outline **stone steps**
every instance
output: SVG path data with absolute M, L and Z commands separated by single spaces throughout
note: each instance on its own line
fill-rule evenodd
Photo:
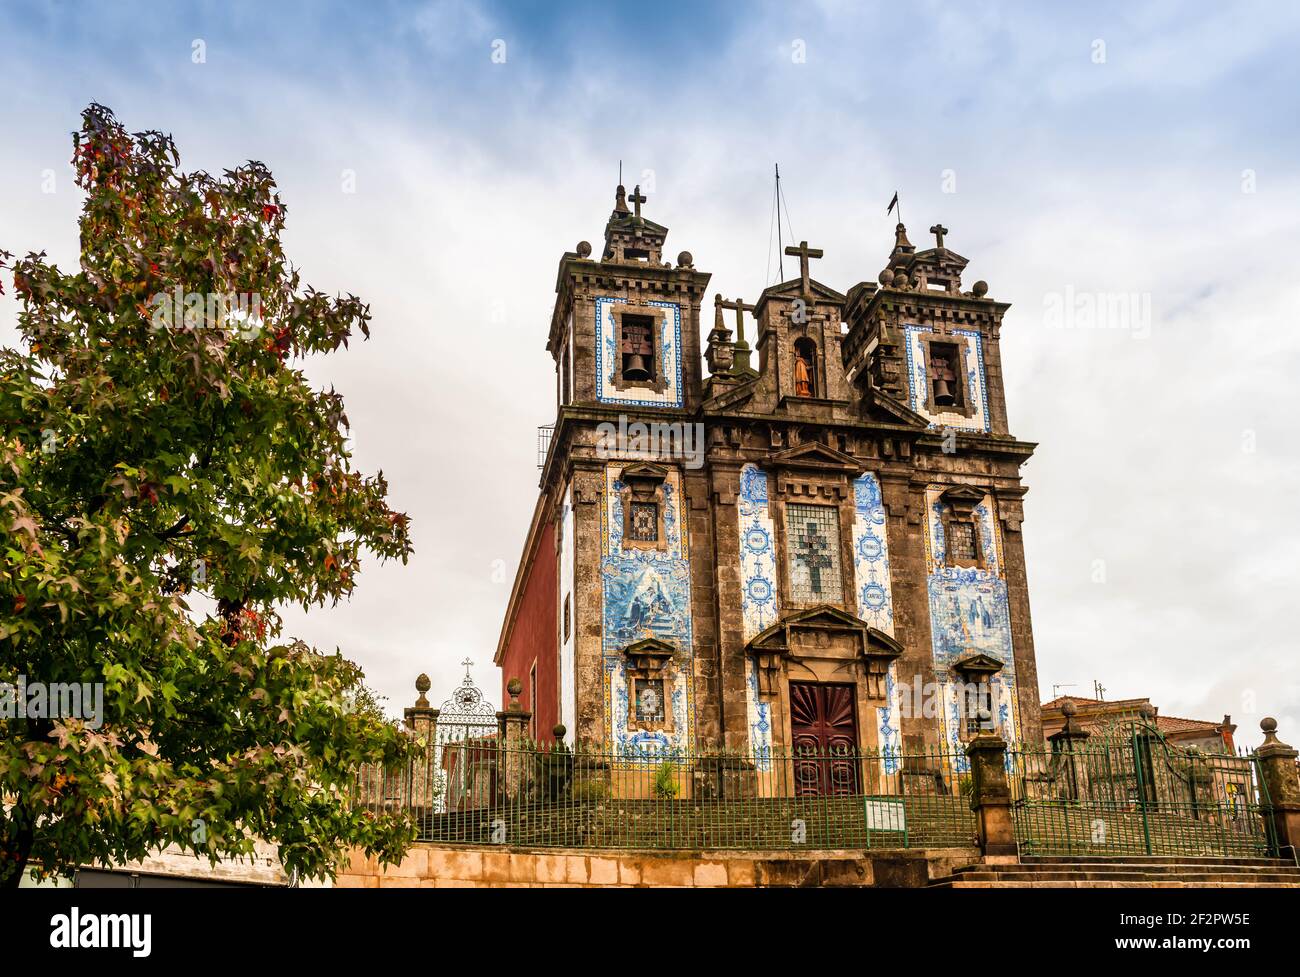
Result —
M 1115 857 L 1089 856 L 1074 858 L 1032 856 L 1010 864 L 977 863 L 959 868 L 950 875 L 930 883 L 933 888 L 1133 887 L 1300 888 L 1300 867 L 1288 860 L 1263 858 L 1230 859 L 1209 857 L 1148 856 L 1144 857 L 1119 856 Z

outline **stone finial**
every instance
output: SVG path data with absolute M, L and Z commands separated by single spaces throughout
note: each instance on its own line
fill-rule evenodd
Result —
M 422 672 L 417 678 L 415 684 L 415 688 L 419 694 L 416 703 L 416 707 L 422 709 L 430 707 L 427 699 L 426 694 L 431 687 L 431 682 L 429 676 Z
M 688 251 L 683 250 L 679 254 L 677 259 L 678 267 L 689 269 L 693 268 L 693 255 Z
M 1271 717 L 1265 717 L 1260 723 L 1260 727 L 1265 735 L 1265 740 L 1262 746 L 1286 746 L 1278 740 L 1276 733 L 1277 729 L 1277 722 L 1275 718 Z
M 892 287 L 895 289 L 907 289 L 909 282 L 908 277 L 905 272 L 900 269 L 893 274 Z
M 896 226 L 896 237 L 894 249 L 897 252 L 903 250 L 909 251 L 913 250 L 913 246 L 907 236 L 906 229 L 903 223 L 899 222 Z
M 878 282 L 883 286 L 888 287 L 892 284 L 893 278 L 893 271 L 889 268 L 885 268 L 880 273 L 878 277 Z
M 1141 718 L 1151 723 L 1155 722 L 1157 712 L 1155 707 L 1149 702 L 1144 702 L 1139 707 L 1138 711 Z
M 624 186 L 621 184 L 616 187 L 616 203 L 612 217 L 617 217 L 629 215 L 630 211 L 627 205 L 626 191 Z
M 591 255 L 592 251 L 592 245 L 587 240 L 583 240 L 577 243 L 576 252 L 579 257 L 585 259 Z
M 517 677 L 513 677 L 508 680 L 506 688 L 511 698 L 509 706 L 509 710 L 517 710 L 521 708 L 519 701 L 519 696 L 522 691 L 522 681 Z
M 1062 712 L 1067 718 L 1072 717 L 1077 713 L 1077 708 L 1071 700 L 1067 699 L 1062 706 Z
M 557 723 L 553 728 L 552 732 L 554 737 L 558 741 L 563 740 L 567 733 L 566 727 L 561 723 Z
M 973 284 L 972 293 L 975 298 L 983 298 L 987 295 L 988 289 L 988 285 L 986 281 L 982 280 L 978 280 Z

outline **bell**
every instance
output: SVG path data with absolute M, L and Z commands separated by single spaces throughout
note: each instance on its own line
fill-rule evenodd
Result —
M 949 384 L 947 380 L 942 378 L 935 379 L 934 390 L 934 401 L 935 405 L 944 407 L 955 406 L 956 401 Z
M 625 380 L 633 381 L 650 380 L 651 375 L 646 365 L 644 357 L 640 354 L 630 354 L 625 363 L 623 374 Z

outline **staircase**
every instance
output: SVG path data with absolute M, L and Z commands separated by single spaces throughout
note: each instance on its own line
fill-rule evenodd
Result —
M 1300 888 L 1300 868 L 1294 861 L 1272 858 L 1237 858 L 1174 856 L 1097 856 L 1023 856 L 1019 862 L 1007 864 L 976 863 L 957 869 L 952 875 L 930 882 L 930 888 L 1121 888 L 1136 887 L 1239 888 Z

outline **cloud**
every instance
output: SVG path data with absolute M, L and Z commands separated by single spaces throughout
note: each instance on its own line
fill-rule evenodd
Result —
M 317 383 L 335 383 L 347 399 L 360 466 L 385 469 L 396 506 L 412 511 L 417 554 L 409 567 L 367 567 L 351 604 L 288 619 L 296 634 L 359 659 L 396 709 L 410 703 L 414 675 L 429 671 L 437 699 L 458 684 L 466 655 L 492 698 L 501 694 L 490 661 L 536 491 L 535 427 L 554 419 L 552 364 L 544 349 L 557 260 L 580 239 L 599 240 L 620 161 L 633 181 L 654 182 L 646 213 L 670 227 L 669 254 L 687 248 L 714 277 L 709 289 L 752 299 L 770 280 L 771 165 L 780 161 L 796 237 L 826 250 L 813 274 L 840 290 L 879 273 L 893 236 L 884 205 L 897 187 L 915 241 L 938 219 L 995 297 L 1012 302 L 1001 342 L 1013 433 L 1041 445 L 1028 467 L 1025 533 L 1040 680 L 1149 696 L 1167 713 L 1211 717 L 1232 712 L 1249 744 L 1264 712 L 1300 718 L 1300 670 L 1288 620 L 1300 531 L 1290 500 L 1300 486 L 1300 453 L 1290 425 L 1300 408 L 1293 243 L 1300 228 L 1295 166 L 1296 67 L 1278 53 L 1295 40 L 1297 15 L 1281 9 L 1202 10 L 925 4 L 862 11 L 857 4 L 761 5 L 742 19 L 713 4 L 659 10 L 570 7 L 544 12 L 448 1 L 415 6 L 221 7 L 135 16 L 83 10 L 74 26 L 60 10 L 7 21 L 0 33 L 0 76 L 13 96 L 0 110 L 0 244 L 12 250 L 47 247 L 63 262 L 75 260 L 77 197 L 68 181 L 52 196 L 40 192 L 40 170 L 65 164 L 78 110 L 93 97 L 111 104 L 130 127 L 173 130 L 186 165 L 218 169 L 254 155 L 273 167 L 291 209 L 286 248 L 314 286 L 360 293 L 375 310 L 375 339 L 306 368 Z M 1150 297 L 1150 331 L 1049 327 L 1043 301 L 1070 288 L 1076 293 Z M 13 299 L 0 298 L 0 341 L 13 342 Z M 208 38 L 208 63 L 190 63 L 190 40 Z M 498 35 L 510 45 L 506 63 L 492 63 L 490 44 Z M 1107 40 L 1105 63 L 1090 60 L 1093 39 Z M 1093 583 L 1094 560 L 1105 561 L 1105 583 Z M 793 40 L 805 41 L 806 61 L 791 58 Z

